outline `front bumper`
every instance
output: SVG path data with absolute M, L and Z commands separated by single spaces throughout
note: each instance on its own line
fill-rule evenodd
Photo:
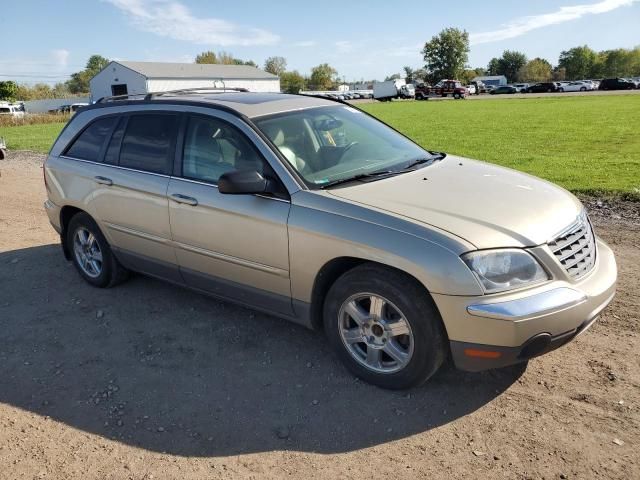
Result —
M 617 271 L 614 255 L 610 248 L 597 238 L 597 254 L 596 262 L 591 272 L 577 282 L 555 280 L 534 288 L 521 291 L 477 297 L 450 296 L 434 294 L 434 300 L 440 311 L 450 340 L 452 357 L 457 367 L 465 370 L 476 371 L 510 365 L 548 352 L 570 341 L 593 324 L 602 310 L 609 304 L 615 294 Z

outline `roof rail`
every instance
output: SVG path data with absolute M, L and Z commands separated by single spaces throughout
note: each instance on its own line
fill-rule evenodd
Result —
M 142 97 L 143 100 L 148 100 L 165 95 L 185 95 L 190 93 L 203 92 L 225 93 L 226 92 L 249 92 L 249 90 L 245 88 L 221 87 L 193 87 L 195 88 L 190 88 L 174 90 L 154 92 L 145 93 L 129 94 L 102 97 L 94 103 L 105 103 L 113 101 L 127 100 Z

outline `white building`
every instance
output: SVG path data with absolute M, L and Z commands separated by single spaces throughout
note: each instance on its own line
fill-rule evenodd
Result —
M 279 77 L 254 67 L 245 65 L 232 65 L 180 63 L 112 61 L 90 80 L 91 100 L 95 101 L 103 97 L 116 95 L 137 94 L 193 88 L 211 87 L 244 88 L 254 92 L 280 92 L 280 82 Z
M 475 77 L 472 81 L 482 81 L 486 85 L 490 85 L 498 87 L 499 86 L 507 85 L 507 80 L 506 76 L 502 75 L 498 75 L 496 76 L 479 76 Z

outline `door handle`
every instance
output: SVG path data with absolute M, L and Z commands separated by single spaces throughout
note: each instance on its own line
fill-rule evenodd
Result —
M 193 206 L 197 206 L 199 204 L 198 203 L 197 199 L 192 197 L 181 194 L 172 194 L 171 193 L 170 198 L 177 203 L 185 204 Z
M 101 176 L 98 176 L 94 177 L 94 179 L 97 183 L 102 184 L 109 186 L 113 185 L 113 181 L 109 178 Z

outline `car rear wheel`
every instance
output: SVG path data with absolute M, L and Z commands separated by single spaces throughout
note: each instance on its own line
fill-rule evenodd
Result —
M 409 388 L 423 383 L 437 371 L 446 357 L 446 337 L 440 316 L 432 300 L 424 290 L 414 279 L 396 271 L 375 265 L 363 265 L 348 272 L 338 279 L 330 289 L 324 305 L 324 328 L 330 343 L 348 369 L 357 376 L 370 383 L 384 388 L 395 389 Z
M 587 90 L 586 87 L 582 87 L 581 86 L 580 91 L 584 91 L 583 92 Z
M 77 213 L 68 224 L 66 242 L 70 252 L 73 264 L 85 281 L 96 287 L 105 288 L 114 286 L 128 278 L 128 272 L 117 260 L 113 254 L 109 245 L 95 221 L 87 213 Z

